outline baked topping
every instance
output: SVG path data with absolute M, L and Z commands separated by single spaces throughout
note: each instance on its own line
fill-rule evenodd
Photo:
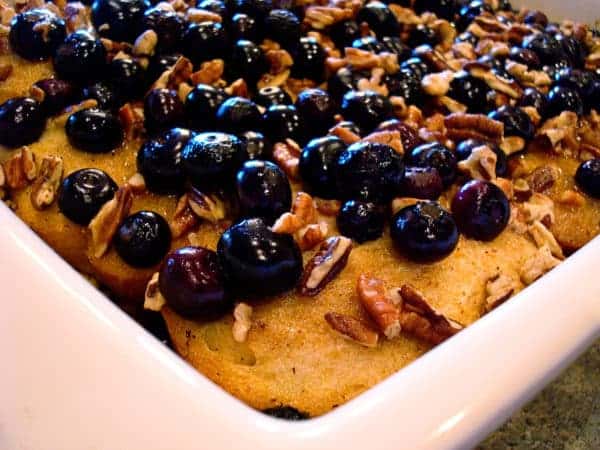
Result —
M 352 243 L 350 239 L 339 236 L 335 236 L 329 238 L 321 244 L 320 248 L 305 266 L 303 275 L 298 288 L 299 295 L 313 296 L 319 293 L 328 283 L 334 279 L 347 263 L 352 247 Z
M 361 345 L 368 347 L 376 347 L 378 342 L 379 334 L 362 321 L 353 317 L 346 315 L 333 312 L 329 312 L 324 315 L 325 319 L 332 329 L 339 333 L 343 337 L 351 340 Z

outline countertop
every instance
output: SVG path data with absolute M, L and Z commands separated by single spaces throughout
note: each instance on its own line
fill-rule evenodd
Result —
M 595 344 L 556 380 L 498 430 L 490 435 L 477 449 L 481 450 L 532 449 L 600 450 L 600 339 Z

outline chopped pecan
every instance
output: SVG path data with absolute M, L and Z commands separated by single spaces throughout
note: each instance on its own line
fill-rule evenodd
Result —
M 514 153 L 521 151 L 525 148 L 526 142 L 522 137 L 516 136 L 509 136 L 503 138 L 499 145 L 502 151 L 508 156 Z
M 125 103 L 119 110 L 119 117 L 123 126 L 127 139 L 133 139 L 141 136 L 144 130 L 144 113 L 143 106 L 130 103 Z
M 301 250 L 304 251 L 312 249 L 326 238 L 328 231 L 328 224 L 322 220 L 321 222 L 313 224 L 309 224 L 303 227 L 295 233 L 295 238 L 298 243 Z
M 381 332 L 389 339 L 399 336 L 401 330 L 400 317 L 400 311 L 388 294 L 382 280 L 369 276 L 365 274 L 361 274 L 357 283 L 357 291 L 361 303 L 369 315 L 377 325 Z
M 343 8 L 328 6 L 318 6 L 309 6 L 305 12 L 305 22 L 313 28 L 317 30 L 322 30 L 336 23 L 353 17 L 353 13 L 352 9 Z
M 443 55 L 439 52 L 428 45 L 421 45 L 414 49 L 413 52 L 416 56 L 420 58 L 430 67 L 436 72 L 441 72 L 449 69 L 450 68 Z
M 585 197 L 580 193 L 573 190 L 568 189 L 563 192 L 556 201 L 559 203 L 571 206 L 578 207 L 585 205 L 586 201 Z
M 354 133 L 346 127 L 338 125 L 336 125 L 330 129 L 328 133 L 329 134 L 339 137 L 345 144 L 349 145 L 354 143 L 360 141 L 360 136 Z
M 535 192 L 543 192 L 551 188 L 555 183 L 558 179 L 559 175 L 559 170 L 557 167 L 550 165 L 538 166 L 529 176 L 528 179 L 528 183 Z
M 73 32 L 80 29 L 92 29 L 91 16 L 88 8 L 80 2 L 68 2 L 63 9 L 66 26 L 69 33 Z
M 568 111 L 564 111 L 558 116 L 547 120 L 539 130 L 536 135 L 535 142 L 543 149 L 558 154 L 566 151 L 575 156 L 579 147 L 579 143 L 577 134 L 578 118 L 574 112 Z
M 288 234 L 293 234 L 300 230 L 303 227 L 307 225 L 316 223 L 318 218 L 316 209 L 313 198 L 308 194 L 304 192 L 298 192 L 294 200 L 291 213 L 284 213 L 280 218 L 276 220 L 272 228 L 275 233 Z
M 555 267 L 562 261 L 554 257 L 549 247 L 543 246 L 537 250 L 536 254 L 527 260 L 526 260 L 521 269 L 520 276 L 524 284 L 529 285 L 546 273 Z
M 341 209 L 341 202 L 338 200 L 325 199 L 317 198 L 315 201 L 318 212 L 326 216 L 336 217 Z
M 440 343 L 462 330 L 464 326 L 446 317 L 438 312 L 429 305 L 423 294 L 410 285 L 404 284 L 399 291 L 403 301 L 401 311 L 401 323 L 402 329 L 417 337 L 435 345 Z
M 215 83 L 221 79 L 223 75 L 224 71 L 224 61 L 221 59 L 214 59 L 212 60 L 203 62 L 200 67 L 198 71 L 194 72 L 190 75 L 190 79 L 194 85 L 199 84 L 206 84 L 211 85 Z
M 291 68 L 293 64 L 293 60 L 290 54 L 286 50 L 282 49 L 273 49 L 269 50 L 265 53 L 265 57 L 269 64 L 270 69 L 270 73 L 274 75 L 281 73 Z
M 531 188 L 526 180 L 522 178 L 518 178 L 513 181 L 513 188 L 515 197 L 517 200 L 522 202 L 528 200 L 531 196 L 533 192 Z
M 499 177 L 495 177 L 497 178 L 491 179 L 492 183 L 499 187 L 503 191 L 509 201 L 514 197 L 514 189 L 512 180 L 505 178 Z
M 155 272 L 148 283 L 145 290 L 143 309 L 159 312 L 166 303 L 165 299 L 161 293 L 159 287 L 159 273 Z
M 371 72 L 371 78 L 362 78 L 358 81 L 357 86 L 358 90 L 363 91 L 373 91 L 387 97 L 389 93 L 388 89 L 383 79 L 385 72 L 382 68 L 374 68 Z
M 467 159 L 460 161 L 457 166 L 459 170 L 474 179 L 487 180 L 491 180 L 496 178 L 496 171 L 497 155 L 486 145 L 475 147 Z
M 233 311 L 234 322 L 232 328 L 232 332 L 234 340 L 239 343 L 245 342 L 252 325 L 252 320 L 253 308 L 246 303 L 240 302 L 235 307 Z
M 133 193 L 131 187 L 126 184 L 117 190 L 113 199 L 104 204 L 100 210 L 90 223 L 88 227 L 91 232 L 91 252 L 94 257 L 99 258 L 103 256 L 108 250 L 111 242 L 121 222 L 128 216 L 133 199 Z
M 507 300 L 514 294 L 519 287 L 517 281 L 508 276 L 502 274 L 498 274 L 486 281 L 486 297 L 484 307 L 485 312 L 488 312 L 494 309 Z
M 40 210 L 44 209 L 52 204 L 55 200 L 58 189 L 60 185 L 63 173 L 63 161 L 61 157 L 55 156 L 45 156 L 42 160 L 40 166 L 39 174 L 32 186 L 30 197 L 31 202 L 35 209 Z
M 193 71 L 193 65 L 191 61 L 184 57 L 179 57 L 171 68 L 165 71 L 155 83 L 154 82 L 153 88 L 168 88 L 177 90 L 180 85 L 190 79 Z
M 249 90 L 247 84 L 245 80 L 241 78 L 239 78 L 226 87 L 224 90 L 228 95 L 232 96 L 248 98 L 250 97 Z
M 529 200 L 521 205 L 519 209 L 519 215 L 521 216 L 525 223 L 530 224 L 534 223 L 535 221 L 539 221 L 547 225 L 554 223 L 554 203 L 550 197 L 540 193 L 533 193 Z
M 37 177 L 37 168 L 35 156 L 28 146 L 24 146 L 13 154 L 9 159 L 4 162 L 3 167 L 6 180 L 6 186 L 11 189 L 21 189 L 25 187 Z
M 140 56 L 149 57 L 153 55 L 156 46 L 158 42 L 158 37 L 155 31 L 148 29 L 138 36 L 135 40 L 132 52 L 136 56 Z
M 327 312 L 324 317 L 330 327 L 344 337 L 352 341 L 367 347 L 376 347 L 378 342 L 379 335 L 378 332 L 370 328 L 367 324 L 360 320 L 350 316 L 333 312 Z
M 286 174 L 289 177 L 293 180 L 299 180 L 299 159 L 301 151 L 300 147 L 292 139 L 286 139 L 285 142 L 276 142 L 273 149 L 273 159 Z
M 445 117 L 445 125 L 447 130 L 447 134 L 449 138 L 456 141 L 460 141 L 468 139 L 475 139 L 499 143 L 502 139 L 504 131 L 504 123 L 496 121 L 484 115 L 478 114 L 455 113 Z
M 276 74 L 265 73 L 260 79 L 257 84 L 257 88 L 260 89 L 267 87 L 272 87 L 281 86 L 285 84 L 288 80 L 290 75 L 290 70 L 288 69 Z
M 484 81 L 490 88 L 503 93 L 514 99 L 522 97 L 523 91 L 519 84 L 514 81 L 507 80 L 499 76 L 489 69 L 484 69 L 474 66 L 468 71 L 471 75 Z
M 459 42 L 453 44 L 452 49 L 455 56 L 459 58 L 464 58 L 468 60 L 474 60 L 477 58 L 477 54 L 476 54 L 472 44 L 467 42 Z
M 225 207 L 223 202 L 217 197 L 213 195 L 207 195 L 195 188 L 191 188 L 187 195 L 188 204 L 195 215 L 200 218 L 208 221 L 214 224 L 225 218 Z
M 545 86 L 549 86 L 552 82 L 550 76 L 545 72 L 542 71 L 530 70 L 526 65 L 507 60 L 506 65 L 506 71 L 523 85 L 529 87 L 536 87 L 541 88 Z
M 137 172 L 130 177 L 127 183 L 132 189 L 133 193 L 140 194 L 146 191 L 146 183 L 144 178 L 142 174 Z
M 393 148 L 395 152 L 401 155 L 404 155 L 404 150 L 401 137 L 401 133 L 398 131 L 378 131 L 370 134 L 363 138 L 362 141 L 367 142 L 371 142 L 385 144 Z
M 94 108 L 98 106 L 98 102 L 94 99 L 86 99 L 77 104 L 68 106 L 63 110 L 59 116 L 57 116 L 55 120 L 57 124 L 64 125 L 70 116 L 74 113 L 81 110 L 86 109 Z
M 525 107 L 521 107 L 521 108 L 529 117 L 533 124 L 537 127 L 541 122 L 542 118 L 540 114 L 534 106 L 523 106 Z
M 329 238 L 321 244 L 319 249 L 306 265 L 298 287 L 299 294 L 305 296 L 313 296 L 317 294 L 343 270 L 347 263 L 352 247 L 352 241 L 346 237 L 338 236 L 334 236 Z
M 403 7 L 397 4 L 390 4 L 389 7 L 399 23 L 405 25 L 418 25 L 423 23 L 423 19 L 417 15 L 413 9 L 409 8 Z
M 452 113 L 462 113 L 460 114 L 466 113 L 468 107 L 463 104 L 459 102 L 448 96 L 442 96 L 437 99 L 440 104 L 448 109 Z
M 421 83 L 422 88 L 425 93 L 432 96 L 444 96 L 449 92 L 450 88 L 450 84 L 455 76 L 454 72 L 449 70 L 444 70 L 446 71 L 426 75 L 422 80 Z
M 551 232 L 540 220 L 532 222 L 534 223 L 527 228 L 530 234 L 539 248 L 546 246 L 550 249 L 552 255 L 560 259 L 564 259 L 564 255 L 562 249 L 554 236 Z
M 222 22 L 222 17 L 218 14 L 214 12 L 208 10 L 196 8 L 188 8 L 185 15 L 186 19 L 191 23 L 214 22 L 218 23 Z
M 184 194 L 178 201 L 173 217 L 169 223 L 169 225 L 173 238 L 178 238 L 182 236 L 187 232 L 196 226 L 199 222 L 198 217 L 192 210 L 189 205 L 189 198 L 188 194 Z

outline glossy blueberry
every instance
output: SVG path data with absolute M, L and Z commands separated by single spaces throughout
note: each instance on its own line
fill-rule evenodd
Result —
M 258 41 L 261 30 L 258 25 L 255 18 L 242 13 L 237 13 L 232 18 L 229 27 L 229 32 L 231 39 L 236 40 L 244 39 L 254 41 Z
M 552 65 L 562 60 L 565 60 L 567 57 L 560 43 L 554 37 L 544 33 L 538 33 L 527 36 L 523 41 L 522 47 L 530 50 L 537 54 L 538 57 L 543 65 Z
M 121 258 L 129 265 L 133 267 L 140 268 L 152 267 L 160 262 L 168 251 L 171 243 L 171 234 L 169 226 L 165 219 L 160 215 L 151 211 L 139 211 L 129 216 L 120 224 L 114 237 L 113 242 L 115 249 Z
M 543 118 L 546 114 L 547 106 L 547 100 L 545 95 L 535 88 L 529 87 L 524 90 L 523 94 L 519 100 L 517 106 L 523 107 L 530 106 L 534 107 Z
M 479 40 L 475 35 L 470 32 L 466 31 L 458 35 L 456 39 L 455 38 L 455 42 L 459 43 L 463 42 L 471 44 L 474 47 L 476 47 Z
M 435 200 L 440 196 L 444 188 L 441 176 L 436 168 L 432 167 L 407 167 L 405 173 L 401 188 L 402 196 L 423 199 L 428 199 Z
M 418 262 L 431 262 L 439 260 L 449 255 L 457 245 L 459 236 L 455 221 L 451 214 L 442 208 L 437 202 L 427 201 L 421 201 L 413 205 L 404 208 L 397 212 L 392 219 L 390 233 L 395 246 L 403 256 Z
M 160 193 L 167 193 L 171 194 L 181 192 L 184 187 L 186 179 L 181 160 L 181 151 L 191 137 L 190 131 L 182 128 L 174 128 L 152 139 L 146 141 L 139 150 L 137 156 L 137 163 L 138 171 L 143 175 L 146 185 L 150 191 Z
M 255 18 L 262 23 L 271 10 L 273 10 L 273 4 L 272 0 L 235 0 L 234 4 L 234 8 L 236 12 L 243 13 Z
M 200 9 L 207 10 L 219 15 L 224 19 L 228 18 L 229 14 L 228 7 L 225 2 L 218 0 L 200 0 L 196 2 L 196 7 Z
M 25 12 L 15 15 L 10 22 L 9 42 L 13 51 L 23 58 L 31 60 L 44 60 L 53 55 L 57 47 L 62 43 L 66 36 L 66 31 L 65 22 L 47 9 L 32 9 Z
M 224 278 L 216 252 L 205 248 L 197 247 L 183 247 L 168 254 L 160 268 L 159 277 L 159 288 L 168 306 L 183 317 L 190 318 L 214 320 L 231 308 L 232 304 L 225 288 Z
M 386 51 L 396 54 L 398 61 L 403 61 L 410 58 L 412 50 L 408 45 L 404 44 L 400 37 L 394 36 L 385 36 L 381 38 L 381 43 L 384 47 Z
M 587 94 L 587 90 L 592 82 L 598 78 L 595 75 L 588 71 L 581 70 L 568 67 L 563 69 L 556 73 L 554 81 L 554 86 L 562 86 L 574 89 L 583 97 Z
M 182 42 L 182 49 L 184 54 L 192 60 L 194 64 L 198 65 L 203 62 L 222 57 L 228 53 L 228 38 L 225 30 L 221 24 L 216 22 L 201 22 L 190 24 L 185 31 Z
M 216 114 L 218 109 L 227 97 L 225 92 L 212 86 L 204 84 L 197 84 L 190 92 L 187 96 L 184 107 L 188 125 L 194 130 L 203 131 L 214 129 L 216 125 Z
M 450 85 L 450 90 L 448 95 L 459 102 L 467 106 L 470 112 L 479 113 L 484 112 L 487 108 L 487 96 L 489 89 L 486 83 L 482 80 L 473 76 L 467 72 L 461 71 L 455 76 Z
M 342 102 L 344 95 L 350 91 L 357 88 L 358 81 L 362 78 L 369 78 L 370 74 L 368 71 L 362 71 L 352 70 L 346 66 L 340 69 L 330 77 L 327 83 L 327 91 L 338 104 Z
M 262 411 L 265 414 L 273 417 L 290 421 L 294 421 L 305 420 L 309 418 L 309 415 L 294 408 L 289 406 L 280 406 L 282 407 L 269 408 Z
M 115 41 L 119 41 L 133 42 L 143 30 L 143 26 L 144 12 L 149 8 L 150 4 L 148 0 L 95 0 L 92 6 L 92 20 L 95 27 L 101 36 Z
M 301 36 L 301 25 L 297 16 L 291 11 L 283 9 L 272 9 L 264 20 L 264 28 L 265 36 L 270 39 L 279 43 L 282 47 L 287 49 L 291 48 L 297 43 Z
M 502 190 L 491 182 L 480 180 L 472 180 L 461 187 L 454 196 L 452 203 L 452 211 L 461 233 L 471 238 L 484 241 L 492 240 L 500 234 L 506 226 L 510 217 L 510 207 L 508 199 Z
M 296 243 L 291 235 L 273 233 L 261 219 L 255 218 L 245 220 L 232 226 L 222 234 L 218 244 L 217 251 L 226 281 L 241 298 L 259 298 L 278 294 L 293 288 L 302 274 L 302 255 Z
M 350 120 L 357 124 L 363 133 L 367 133 L 373 130 L 378 124 L 392 116 L 392 107 L 388 98 L 380 94 L 373 91 L 368 90 L 366 91 L 349 91 L 344 95 L 341 106 L 341 112 L 345 119 Z
M 135 99 L 141 96 L 145 90 L 145 72 L 139 62 L 133 59 L 127 58 L 118 58 L 112 60 L 108 67 L 107 74 L 108 78 L 113 85 L 117 87 L 120 97 L 124 100 Z
M 400 31 L 400 26 L 396 18 L 387 5 L 379 1 L 375 0 L 365 4 L 357 13 L 356 20 L 359 23 L 366 22 L 371 30 L 380 38 L 384 36 L 397 36 Z
M 70 83 L 66 81 L 54 78 L 48 78 L 35 82 L 34 86 L 40 89 L 44 92 L 44 97 L 41 103 L 44 114 L 49 115 L 54 115 L 62 110 L 76 101 L 76 91 L 74 86 Z
M 572 111 L 579 115 L 583 115 L 584 107 L 583 102 L 578 92 L 574 89 L 561 86 L 554 86 L 549 92 L 547 96 L 548 105 L 546 112 L 548 118 L 557 116 L 564 111 Z
M 513 107 L 509 105 L 505 105 L 488 114 L 489 117 L 504 124 L 504 136 L 518 136 L 528 141 L 533 138 L 535 131 L 535 127 L 531 121 L 530 117 L 520 108 Z
M 575 174 L 575 181 L 578 187 L 587 194 L 595 198 L 600 198 L 600 159 L 592 159 L 581 163 Z
M 467 159 L 475 148 L 482 146 L 486 146 L 492 150 L 496 155 L 497 159 L 496 164 L 496 176 L 503 177 L 508 174 L 508 160 L 506 154 L 494 143 L 472 139 L 467 139 L 469 140 L 462 141 L 456 148 L 455 154 L 458 161 Z
M 527 65 L 531 69 L 538 69 L 541 67 L 541 63 L 540 59 L 537 54 L 532 50 L 520 47 L 512 47 L 509 54 L 509 59 L 516 62 Z
M 142 20 L 143 28 L 154 30 L 158 37 L 156 51 L 161 52 L 165 52 L 172 51 L 177 48 L 181 43 L 186 26 L 184 18 L 175 12 L 155 7 L 153 7 L 146 10 Z
M 416 0 L 414 4 L 414 8 L 416 13 L 420 15 L 427 11 L 436 14 L 440 18 L 442 18 L 451 21 L 454 19 L 454 15 L 458 12 L 457 9 L 457 5 L 455 0 Z
M 59 78 L 82 83 L 99 79 L 103 76 L 106 66 L 106 51 L 104 46 L 101 41 L 88 32 L 83 30 L 79 30 L 67 36 L 64 41 L 57 49 L 53 60 L 54 68 Z
M 292 103 L 292 99 L 286 91 L 281 88 L 277 86 L 269 86 L 260 89 L 254 98 L 254 100 L 257 104 L 267 108 L 273 105 L 288 105 Z
M 228 72 L 228 76 L 232 81 L 242 77 L 249 85 L 254 85 L 264 73 L 268 71 L 268 65 L 265 59 L 262 51 L 258 45 L 250 41 L 244 40 L 238 40 L 234 46 L 232 51 L 231 58 L 227 67 Z
M 327 130 L 334 125 L 334 117 L 336 113 L 336 108 L 335 103 L 329 93 L 320 89 L 306 89 L 299 94 L 295 104 L 296 108 L 306 127 L 310 136 L 318 136 L 326 134 Z
M 92 99 L 97 101 L 97 105 L 99 109 L 108 110 L 116 110 L 120 105 L 120 98 L 116 87 L 111 83 L 104 81 L 97 81 L 87 86 L 82 89 L 81 97 L 84 99 Z
M 274 142 L 281 142 L 288 138 L 292 139 L 302 146 L 307 141 L 307 135 L 304 126 L 304 122 L 294 105 L 274 105 L 269 107 L 263 116 L 262 128 L 267 136 Z
M 118 117 L 107 111 L 91 108 L 93 109 L 84 109 L 71 114 L 66 124 L 65 130 L 70 143 L 76 148 L 80 150 L 92 153 L 107 153 L 118 147 L 122 143 L 124 136 L 122 125 Z
M 455 155 L 442 144 L 435 142 L 431 142 L 419 146 L 413 149 L 407 156 L 407 163 L 413 166 L 420 167 L 432 167 L 438 170 L 440 176 L 441 176 L 444 187 L 448 187 L 456 178 L 457 173 L 456 165 L 457 163 Z
M 176 63 L 180 56 L 179 54 L 157 54 L 150 59 L 150 63 L 146 71 L 147 84 L 149 85 L 155 82 L 164 72 L 172 67 Z
M 341 152 L 338 158 L 335 169 L 335 174 L 338 194 L 344 199 L 355 199 L 378 203 L 384 203 L 392 199 L 400 190 L 404 174 L 404 164 L 401 156 L 390 147 L 384 144 L 365 142 L 357 142 Z
M 238 195 L 241 217 L 261 217 L 266 223 L 271 224 L 280 216 L 291 209 L 292 195 L 289 180 L 283 171 L 275 164 L 271 162 L 258 160 L 252 160 L 244 163 L 236 175 L 236 189 Z
M 255 103 L 243 97 L 231 97 L 222 103 L 217 112 L 217 123 L 220 129 L 232 133 L 238 134 L 247 131 L 251 131 L 260 129 L 261 121 L 261 115 Z
M 455 24 L 459 31 L 464 31 L 473 20 L 484 12 L 493 12 L 491 6 L 481 0 L 475 0 L 465 5 L 460 9 L 459 16 Z
M 351 46 L 354 48 L 375 53 L 379 53 L 385 51 L 385 47 L 383 45 L 376 37 L 372 36 L 365 36 L 356 39 L 353 41 Z
M 8 100 L 0 105 L 0 145 L 12 148 L 30 144 L 38 140 L 45 128 L 46 118 L 42 105 L 34 99 L 26 97 L 17 97 Z
M 234 175 L 245 159 L 245 153 L 242 143 L 236 136 L 218 132 L 205 132 L 197 135 L 190 139 L 182 150 L 181 157 L 184 170 L 191 179 L 192 183 L 199 188 L 214 191 L 232 179 Z
M 385 215 L 382 207 L 373 203 L 363 202 L 354 200 L 350 200 L 344 203 L 337 217 L 337 226 L 341 234 L 354 240 L 360 243 L 377 239 L 382 236 L 385 220 Z
M 588 53 L 584 44 L 573 36 L 566 36 L 563 34 L 558 34 L 556 37 L 568 59 L 571 65 L 576 68 L 583 68 L 585 64 L 585 60 Z
M 144 100 L 144 109 L 145 127 L 147 131 L 152 132 L 162 131 L 180 125 L 184 122 L 184 106 L 175 90 L 163 88 L 158 88 L 150 91 L 146 96 Z
M 417 47 L 421 45 L 428 45 L 433 46 L 437 45 L 438 41 L 438 37 L 435 31 L 431 28 L 423 24 L 418 24 L 411 32 L 407 43 L 411 47 Z
M 273 149 L 272 144 L 262 133 L 254 131 L 247 131 L 240 134 L 239 137 L 244 147 L 246 154 L 246 158 L 249 160 L 268 160 L 272 158 Z
M 388 76 L 387 84 L 390 95 L 399 96 L 403 97 L 407 105 L 417 105 L 422 103 L 424 97 L 419 79 L 415 74 L 415 73 L 407 69 L 402 69 L 395 73 Z
M 346 145 L 342 140 L 335 136 L 326 136 L 312 139 L 304 148 L 300 157 L 299 169 L 303 181 L 309 187 L 311 192 L 318 196 L 325 198 L 335 198 L 337 194 L 336 181 L 336 165 L 341 152 L 346 149 Z
M 401 63 L 400 68 L 402 70 L 408 70 L 418 80 L 419 84 L 423 77 L 430 72 L 428 65 L 421 59 L 417 57 L 412 57 Z
M 324 50 L 320 44 L 312 37 L 302 37 L 295 48 L 293 56 L 293 64 L 291 72 L 292 77 L 301 78 L 307 78 L 319 82 L 323 80 L 324 74 L 324 67 L 326 55 Z
M 96 215 L 105 203 L 112 199 L 118 187 L 109 175 L 101 170 L 88 168 L 79 170 L 68 175 L 62 182 L 58 197 L 58 205 L 61 212 L 70 220 L 82 226 L 87 226 Z
M 376 131 L 399 131 L 405 153 L 412 151 L 415 147 L 424 143 L 422 139 L 419 136 L 417 131 L 412 127 L 397 119 L 390 119 L 379 124 Z
M 330 26 L 329 31 L 329 35 L 338 49 L 352 46 L 354 41 L 361 38 L 359 24 L 355 21 L 350 19 L 337 22 Z

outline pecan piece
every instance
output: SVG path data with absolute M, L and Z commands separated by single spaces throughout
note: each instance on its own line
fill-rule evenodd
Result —
M 334 236 L 329 238 L 321 244 L 319 249 L 306 265 L 298 287 L 299 294 L 305 296 L 313 296 L 317 294 L 343 270 L 347 263 L 352 247 L 352 241 L 346 237 L 338 236 Z
M 460 141 L 468 139 L 475 139 L 497 143 L 501 142 L 504 131 L 504 123 L 496 121 L 484 115 L 478 114 L 454 113 L 446 117 L 444 123 L 447 130 L 448 138 L 456 141 Z
M 401 155 L 405 154 L 402 142 L 402 137 L 400 131 L 377 131 L 368 135 L 362 139 L 362 141 L 386 144 L 394 149 L 395 152 Z
M 399 335 L 401 330 L 400 319 L 400 311 L 388 294 L 382 280 L 363 274 L 358 278 L 357 289 L 358 295 L 361 303 L 369 315 L 377 325 L 381 332 L 389 339 L 395 338 Z
M 157 272 L 152 275 L 152 277 L 146 287 L 145 291 L 143 309 L 159 312 L 166 303 L 165 299 L 162 295 L 159 288 L 159 273 Z
M 485 312 L 489 312 L 507 300 L 514 294 L 518 287 L 517 281 L 503 274 L 498 274 L 486 281 L 486 297 L 484 307 Z
M 42 160 L 40 166 L 39 174 L 32 186 L 30 197 L 31 202 L 35 209 L 40 210 L 44 209 L 49 206 L 54 202 L 59 187 L 62 179 L 63 171 L 63 161 L 61 157 L 55 156 L 45 156 Z
M 313 28 L 317 30 L 322 30 L 340 21 L 351 18 L 353 15 L 352 9 L 344 9 L 339 7 L 329 6 L 318 6 L 310 6 L 306 9 L 304 21 Z
M 367 324 L 360 320 L 350 316 L 333 312 L 327 312 L 324 317 L 330 327 L 343 337 L 366 347 L 376 347 L 378 342 L 379 334 L 374 330 L 370 328 Z
M 299 180 L 299 159 L 301 152 L 300 146 L 290 139 L 286 139 L 285 143 L 281 142 L 275 143 L 273 150 L 273 159 L 286 174 L 289 177 L 293 180 Z
M 220 199 L 213 195 L 207 195 L 192 187 L 187 196 L 188 204 L 195 215 L 214 224 L 225 218 L 225 208 L 224 204 Z
M 6 186 L 11 189 L 21 189 L 25 187 L 36 178 L 37 172 L 37 167 L 34 153 L 26 146 L 24 146 L 11 156 L 3 165 L 6 181 Z
M 584 196 L 578 192 L 569 189 L 564 191 L 557 200 L 559 203 L 571 206 L 578 207 L 585 206 L 586 200 Z
M 336 217 L 341 209 L 341 202 L 338 200 L 333 200 L 317 198 L 315 201 L 318 212 L 326 216 Z
M 179 238 L 198 224 L 198 217 L 192 210 L 189 205 L 189 199 L 188 194 L 184 194 L 178 201 L 173 217 L 169 223 L 169 225 L 173 238 Z
M 519 215 L 525 223 L 530 224 L 534 223 L 535 221 L 539 221 L 550 226 L 554 221 L 554 201 L 549 197 L 540 193 L 533 193 L 528 201 L 522 204 L 519 209 Z
M 320 243 L 326 238 L 328 231 L 328 224 L 323 221 L 321 222 L 307 225 L 296 232 L 295 239 L 302 251 L 310 250 Z
M 555 183 L 558 179 L 559 171 L 556 167 L 549 165 L 545 165 L 536 168 L 529 176 L 527 180 L 530 187 L 536 192 L 543 192 L 551 188 Z
M 246 303 L 240 302 L 235 307 L 233 311 L 234 322 L 232 328 L 232 332 L 234 340 L 239 343 L 245 342 L 252 325 L 252 320 L 253 308 Z
M 474 179 L 487 180 L 492 180 L 496 178 L 496 170 L 497 156 L 488 146 L 485 145 L 474 148 L 472 152 L 467 159 L 460 161 L 457 166 L 459 170 Z
M 91 252 L 94 257 L 99 258 L 103 256 L 108 250 L 114 236 L 120 224 L 128 215 L 133 199 L 133 193 L 131 187 L 126 184 L 117 190 L 113 199 L 103 205 L 97 215 L 93 218 L 88 227 L 91 232 Z
M 537 250 L 536 254 L 527 260 L 523 265 L 520 274 L 521 280 L 527 285 L 532 283 L 546 273 L 558 265 L 561 261 L 553 256 L 549 247 L 543 246 Z
M 198 71 L 192 73 L 190 77 L 191 80 L 194 85 L 199 84 L 207 84 L 211 85 L 215 83 L 221 79 L 223 75 L 224 71 L 224 61 L 221 59 L 214 59 L 212 60 L 203 62 L 200 67 Z
M 533 222 L 533 224 L 528 227 L 528 231 L 534 240 L 539 249 L 540 248 L 545 246 L 549 248 L 553 256 L 560 259 L 564 259 L 564 255 L 561 247 L 558 243 L 556 239 L 549 229 L 541 222 L 538 220 Z
M 158 42 L 158 36 L 155 31 L 149 29 L 145 31 L 137 37 L 134 43 L 133 48 L 133 55 L 137 56 L 148 57 L 153 56 L 155 48 Z
M 345 144 L 349 145 L 354 143 L 360 141 L 360 136 L 354 133 L 346 127 L 336 125 L 330 129 L 328 133 L 329 134 L 339 137 Z
M 185 16 L 188 21 L 192 23 L 211 22 L 215 22 L 219 23 L 222 22 L 222 17 L 218 14 L 208 10 L 196 8 L 187 8 Z
M 118 113 L 124 129 L 127 139 L 130 140 L 140 136 L 144 130 L 144 112 L 143 107 L 139 105 L 135 106 L 131 103 L 126 103 L 119 109 Z
M 444 96 L 449 92 L 450 88 L 450 84 L 454 77 L 454 71 L 446 70 L 442 72 L 429 74 L 424 77 L 421 82 L 421 85 L 425 93 L 432 96 Z

